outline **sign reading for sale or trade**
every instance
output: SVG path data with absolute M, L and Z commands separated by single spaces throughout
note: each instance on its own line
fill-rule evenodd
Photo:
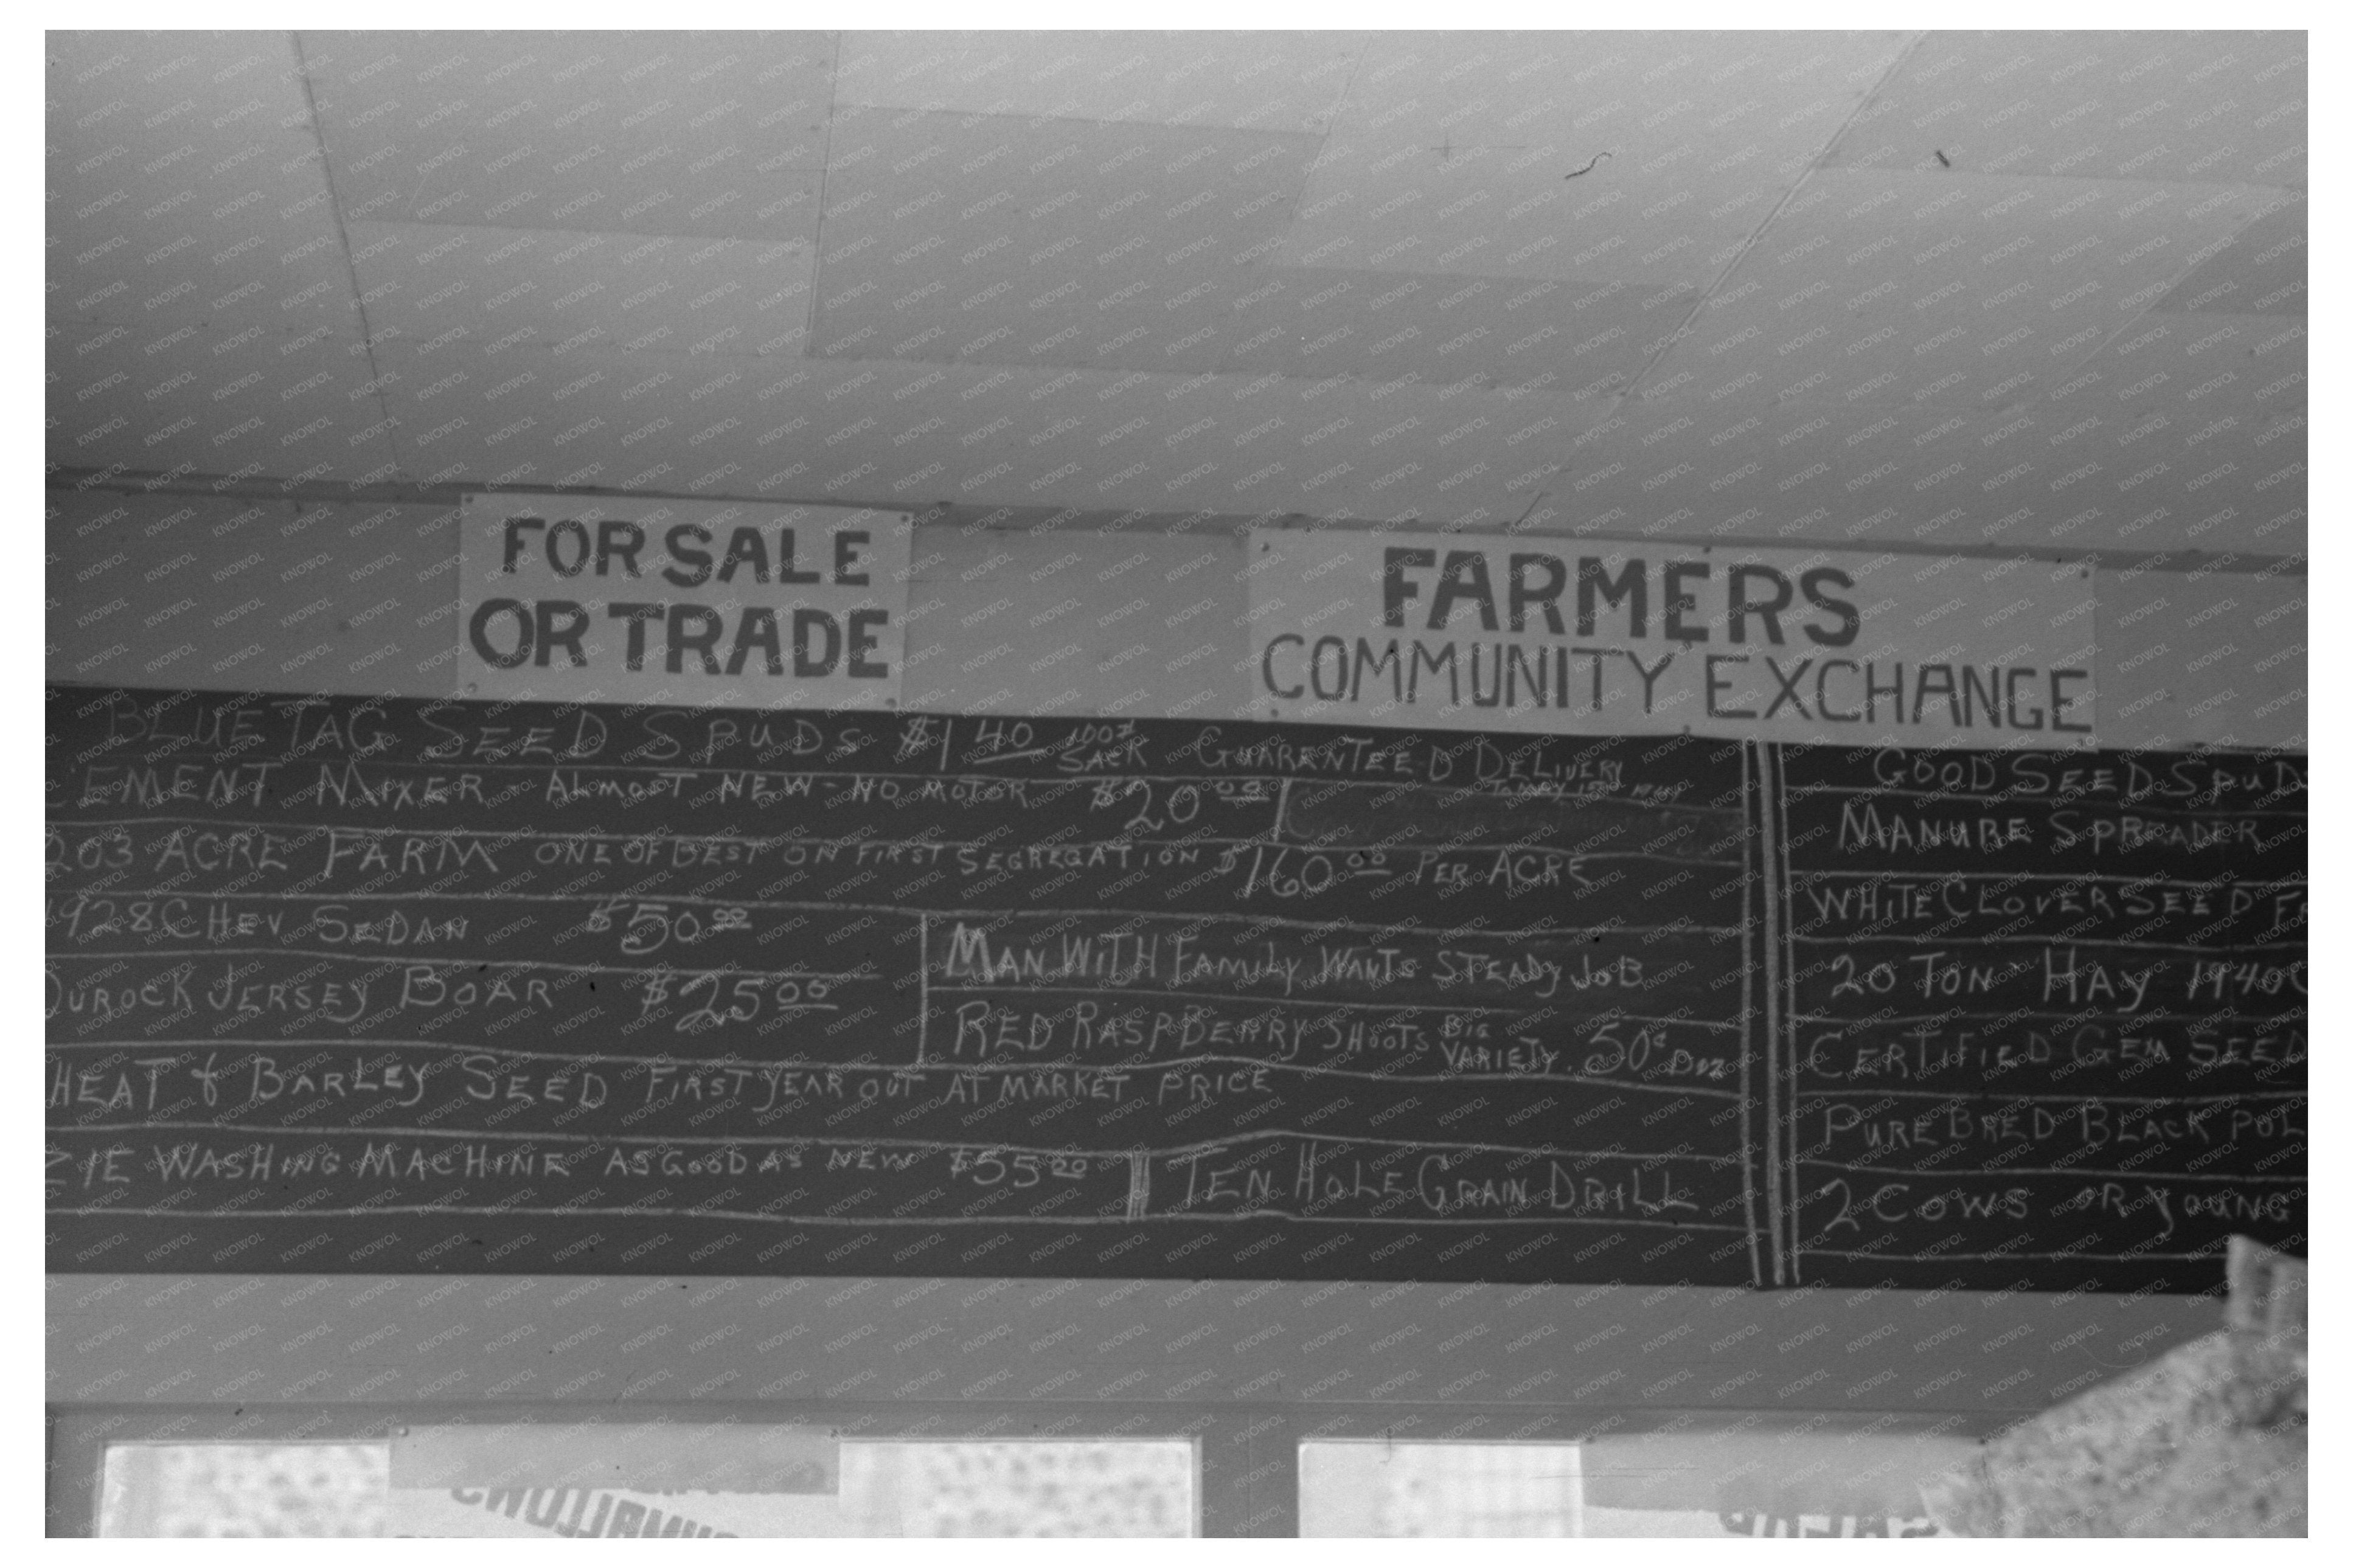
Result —
M 894 708 L 900 696 L 912 515 L 843 508 L 491 493 L 470 496 L 464 506 L 458 694 L 541 700 L 821 709 Z

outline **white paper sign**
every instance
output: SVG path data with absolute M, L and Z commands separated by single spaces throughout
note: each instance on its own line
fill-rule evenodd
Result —
M 1745 739 L 1913 747 L 2093 746 L 2093 590 L 2089 567 L 2073 563 L 1851 552 L 1608 544 L 1472 535 L 1267 530 L 1250 540 L 1250 681 L 1262 717 L 1335 723 L 1567 733 L 1694 733 Z
M 469 495 L 463 508 L 457 693 L 461 696 L 759 708 L 886 709 L 898 705 L 913 514 L 827 507 L 497 493 Z
M 860 1532 L 835 1495 L 705 1492 L 657 1493 L 609 1488 L 459 1488 L 427 1489 L 395 1487 L 388 1494 L 388 1533 L 400 1537 L 553 1539 L 655 1539 L 817 1537 L 854 1535 Z
M 840 1504 L 839 1444 L 830 1431 L 775 1423 L 508 1423 L 419 1426 L 397 1434 L 391 1447 L 389 1533 L 409 1537 L 622 1538 L 835 1535 L 855 1532 Z

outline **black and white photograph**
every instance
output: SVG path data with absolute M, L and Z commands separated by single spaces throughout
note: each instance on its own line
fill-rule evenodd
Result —
M 90 1538 L 2308 1539 L 2309 45 L 2301 16 L 2179 11 L 1245 10 L 142 10 L 41 17 L 44 570 L 40 707 L 44 910 L 11 967 L 42 999 L 42 1534 Z

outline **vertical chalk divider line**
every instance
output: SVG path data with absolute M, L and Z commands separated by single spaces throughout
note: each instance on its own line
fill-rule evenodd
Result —
M 1764 925 L 1766 1098 L 1764 1107 L 1766 1142 L 1765 1184 L 1771 1245 L 1773 1283 L 1778 1286 L 1795 1281 L 1795 1261 L 1786 1238 L 1781 1147 L 1783 1137 L 1780 1039 L 1783 1021 L 1780 1009 L 1782 956 L 1778 902 L 1784 892 L 1779 876 L 1780 825 L 1774 809 L 1778 795 L 1779 757 L 1778 745 L 1766 742 L 1750 742 L 1757 767 L 1755 804 L 1759 834 L 1756 861 L 1758 868 L 1759 914 Z M 1754 1111 L 1753 1099 L 1743 1101 Z
M 1756 999 L 1754 939 L 1759 858 L 1755 783 L 1756 748 L 1753 743 L 1741 746 L 1741 797 L 1744 829 L 1742 849 L 1741 961 L 1742 992 L 1740 1067 L 1740 1132 L 1742 1184 L 1752 1288 L 1762 1289 L 1767 1284 L 1767 1268 L 1760 1252 L 1754 1133 L 1753 1065 Z M 1770 1271 L 1775 1284 L 1779 1280 L 1778 1241 L 1774 1242 Z
M 1788 1199 L 1784 1206 L 1784 1225 L 1788 1227 L 1788 1275 L 1793 1283 L 1805 1283 L 1805 1190 L 1798 1183 L 1798 899 L 1788 868 L 1788 780 L 1779 745 L 1772 748 L 1772 785 L 1765 797 L 1765 807 L 1781 846 L 1781 856 L 1764 863 L 1768 893 L 1764 910 L 1781 921 L 1781 1034 L 1788 1052 L 1788 1100 L 1774 1108 L 1774 1115 L 1788 1118 Z
M 1147 1218 L 1150 1204 L 1150 1169 L 1152 1152 L 1146 1145 L 1129 1151 L 1129 1186 L 1124 1217 L 1132 1222 Z M 1283 804 L 1287 799 L 1289 782 L 1287 778 L 1282 783 L 1282 793 L 1278 801 L 1275 831 L 1270 833 L 1270 840 L 1278 837 Z

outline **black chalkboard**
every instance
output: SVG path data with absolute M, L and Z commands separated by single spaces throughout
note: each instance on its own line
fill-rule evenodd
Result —
M 1776 1192 L 1791 1279 L 1844 1285 L 2032 1284 L 2042 1289 L 2201 1291 L 2220 1284 L 2219 1250 L 2233 1232 L 2302 1253 L 2306 1232 L 2307 1027 L 2304 757 L 2299 755 L 1866 752 L 1788 746 L 1765 756 L 1781 916 L 1778 994 L 1787 1082 Z
M 1883 774 L 1928 754 L 1815 752 L 1683 738 L 1533 738 L 1190 721 L 852 715 L 58 689 L 47 723 L 48 1260 L 52 1271 L 467 1271 L 1421 1279 L 1778 1285 L 1877 1280 L 2202 1289 L 2221 1235 L 2301 1236 L 2303 1066 L 2301 791 L 2158 811 L 2119 783 L 2028 797 L 2012 757 L 1985 790 Z M 2214 1225 L 2181 1202 L 2160 1245 L 2074 1194 L 2116 1163 L 1962 1142 L 1939 1156 L 1922 1129 L 2092 1104 L 2169 1142 L 2134 1169 L 2228 1201 Z M 1906 1045 L 1928 1014 L 1992 1062 L 2039 1029 L 2171 1028 L 2172 1067 L 2149 1078 L 2139 1047 L 2064 1081 L 1927 1062 L 1941 1037 Z M 2059 1020 L 2020 1013 L 2024 963 L 2061 935 L 2090 962 L 2162 941 L 2168 1011 L 2087 993 Z M 2033 918 L 1885 920 L 1898 882 L 2071 886 L 2092 913 L 2044 899 Z M 2002 978 L 1931 1007 L 1849 994 L 1948 950 Z M 2046 842 L 1841 827 L 1856 812 L 1985 814 L 1985 795 Z M 1922 1077 L 1890 1093 L 1852 1066 L 1917 1048 Z M 2179 816 L 2238 837 L 2213 852 L 2144 825 Z M 2137 913 L 2158 885 L 2209 887 L 2208 902 Z M 2062 798 L 2092 827 L 2059 844 Z M 2210 1047 L 2261 1064 L 2201 1068 Z

